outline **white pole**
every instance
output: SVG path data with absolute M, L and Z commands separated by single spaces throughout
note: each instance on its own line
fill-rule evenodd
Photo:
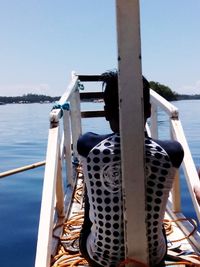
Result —
M 119 84 L 120 110 L 120 129 L 121 139 L 122 161 L 122 170 L 123 186 L 125 202 L 125 218 L 126 257 L 138 260 L 144 263 L 148 263 L 148 255 L 145 218 L 145 201 L 144 178 L 144 130 L 143 107 L 143 96 L 142 83 L 141 60 L 140 35 L 139 8 L 139 0 L 117 0 L 117 22 L 118 44 Z

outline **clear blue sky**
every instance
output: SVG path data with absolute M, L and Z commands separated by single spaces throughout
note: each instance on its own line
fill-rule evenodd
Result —
M 69 81 L 71 71 L 74 70 L 78 73 L 94 74 L 103 72 L 117 67 L 117 52 L 115 18 L 115 0 L 109 0 L 34 0 L 0 0 L 0 96 L 21 95 L 25 93 L 42 93 L 50 95 L 62 95 Z M 141 14 L 142 60 L 143 74 L 150 80 L 154 80 L 169 86 L 173 90 L 179 93 L 200 93 L 200 0 L 189 0 L 140 0 Z

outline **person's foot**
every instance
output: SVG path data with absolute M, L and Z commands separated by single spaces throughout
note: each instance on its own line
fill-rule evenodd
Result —
M 194 190 L 195 195 L 199 205 L 200 205 L 200 181 L 198 185 L 195 185 Z M 199 168 L 198 172 L 199 178 L 200 176 L 200 170 Z
M 194 188 L 194 192 L 199 205 L 200 205 L 200 185 L 196 185 Z

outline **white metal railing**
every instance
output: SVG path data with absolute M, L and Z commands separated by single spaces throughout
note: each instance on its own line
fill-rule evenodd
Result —
M 179 117 L 179 113 L 177 108 L 158 94 L 155 91 L 151 90 L 152 115 L 151 120 L 151 135 L 154 139 L 158 137 L 158 127 L 157 118 L 158 106 L 162 110 L 168 115 L 170 123 L 170 134 L 172 139 L 178 141 L 182 145 L 184 152 L 184 158 L 182 164 L 186 181 L 194 207 L 198 219 L 200 222 L 200 209 L 194 193 L 194 186 L 200 183 L 197 171 L 190 151 Z M 180 212 L 181 210 L 180 194 L 179 181 L 179 176 L 178 172 L 175 179 L 174 186 L 172 191 L 173 203 L 172 201 L 173 207 L 174 212 Z
M 55 225 L 55 216 L 59 223 L 64 220 L 68 207 L 65 207 L 65 197 L 62 174 L 67 178 L 65 182 L 73 188 L 74 184 L 73 174 L 74 172 L 72 163 L 78 156 L 76 146 L 77 141 L 82 131 L 81 124 L 80 95 L 79 90 L 79 76 L 77 76 L 73 73 L 71 82 L 65 93 L 50 114 L 50 126 L 48 140 L 43 189 L 39 228 L 35 267 L 49 267 L 52 252 L 56 246 L 52 237 L 53 228 Z M 184 151 L 183 167 L 187 183 L 198 219 L 200 220 L 200 213 L 199 206 L 193 191 L 194 185 L 200 181 L 186 140 L 179 118 L 178 109 L 155 92 L 151 90 L 152 115 L 151 119 L 150 128 L 151 136 L 156 139 L 158 135 L 158 126 L 157 119 L 158 107 L 165 111 L 169 118 L 170 122 L 170 128 L 171 138 L 178 141 L 182 144 Z M 181 212 L 179 180 L 179 175 L 177 172 L 172 193 L 172 198 L 173 210 L 176 212 Z M 64 166 L 67 166 L 65 173 L 63 170 Z M 61 124 L 61 119 L 62 118 L 63 124 Z
M 78 77 L 73 71 L 71 82 L 66 91 L 62 96 L 57 104 L 55 105 L 50 113 L 50 125 L 48 139 L 46 158 L 41 208 L 38 234 L 37 249 L 36 254 L 35 267 L 49 267 L 51 256 L 55 252 L 58 239 L 54 240 L 52 236 L 54 226 L 62 225 L 69 212 L 70 201 L 75 183 L 75 179 L 76 173 L 72 164 L 78 162 L 77 141 L 82 131 L 81 118 L 79 84 L 80 74 Z M 88 76 L 82 76 L 83 81 L 98 81 L 100 75 L 90 75 Z M 89 111 L 84 113 L 84 116 L 89 117 L 94 117 L 94 113 Z M 66 193 L 64 187 L 64 181 L 67 185 L 67 187 L 71 186 L 71 190 Z M 56 235 L 59 236 L 62 230 L 62 227 L 58 228 L 56 226 Z M 99 111 L 95 111 L 95 116 L 99 114 Z M 62 171 L 66 166 L 66 170 Z M 66 204 L 66 199 L 69 200 Z
M 65 209 L 64 200 L 63 178 L 62 178 L 64 163 L 67 166 L 65 175 L 67 180 L 68 185 L 74 186 L 74 181 L 72 177 L 73 172 L 72 161 L 76 159 L 77 155 L 76 145 L 72 147 L 72 144 L 76 144 L 78 138 L 81 133 L 80 97 L 78 90 L 79 81 L 77 76 L 72 72 L 72 80 L 64 95 L 61 98 L 50 114 L 50 125 L 46 157 L 46 165 L 45 169 L 43 189 L 38 237 L 35 267 L 49 267 L 50 263 L 52 247 L 52 235 L 55 213 L 59 221 L 64 218 L 67 207 Z M 63 126 L 59 122 L 62 117 L 63 121 Z

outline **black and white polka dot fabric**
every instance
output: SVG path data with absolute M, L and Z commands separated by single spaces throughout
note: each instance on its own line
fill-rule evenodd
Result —
M 82 165 L 87 168 L 85 171 L 86 179 L 85 179 L 90 206 L 90 219 L 93 224 L 90 235 L 87 240 L 87 250 L 91 258 L 99 264 L 106 267 L 106 266 L 113 267 L 124 258 L 123 217 L 122 205 L 121 182 L 120 147 L 120 140 L 119 135 L 115 134 L 104 140 L 92 149 L 87 157 L 87 162 Z
M 154 141 L 150 139 L 146 138 L 145 141 L 146 165 L 146 213 L 147 229 L 149 252 L 149 257 L 150 265 L 153 266 L 157 264 L 161 261 L 164 256 L 166 252 L 166 243 L 165 238 L 163 234 L 162 223 L 170 190 L 171 190 L 174 176 L 175 172 L 175 168 L 173 167 L 168 155 L 164 149 Z
M 102 141 L 92 149 L 83 163 L 86 184 L 90 207 L 90 212 L 89 214 L 92 225 L 91 231 L 87 241 L 87 250 L 90 257 L 99 264 L 106 267 L 116 267 L 124 258 L 124 238 L 123 215 L 122 204 L 121 181 L 120 141 L 119 134 L 115 134 Z M 165 240 L 162 231 L 162 226 L 161 222 L 163 218 L 165 210 L 165 206 L 172 183 L 173 179 L 171 163 L 167 154 L 161 147 L 150 139 L 145 139 L 146 161 L 146 188 L 147 192 L 146 199 L 146 207 L 148 230 L 148 238 L 150 257 L 150 263 L 152 266 L 160 261 L 164 255 L 166 250 Z

